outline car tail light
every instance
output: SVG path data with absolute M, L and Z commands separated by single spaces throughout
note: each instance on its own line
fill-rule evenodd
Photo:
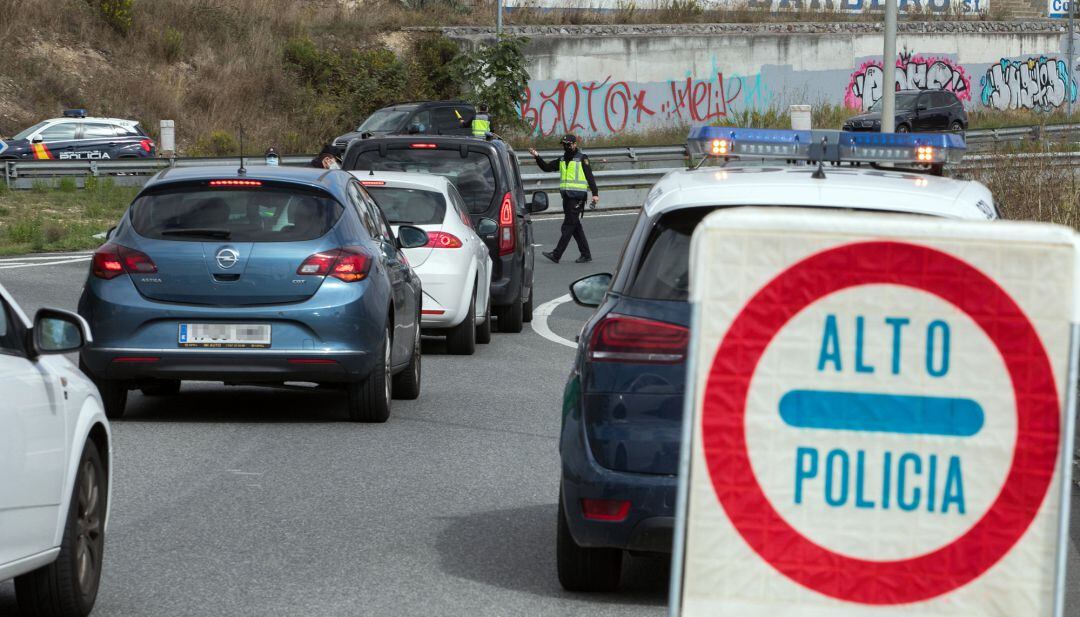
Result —
M 214 187 L 261 187 L 263 182 L 255 180 L 225 179 L 223 180 L 213 180 L 209 182 L 209 186 Z
M 431 143 L 414 143 L 409 146 L 415 149 L 436 149 L 438 145 Z
M 367 180 L 365 181 L 361 181 L 361 186 L 384 186 L 386 181 L 378 180 Z
M 683 362 L 686 358 L 690 330 L 681 326 L 642 318 L 619 315 L 608 315 L 594 329 L 589 342 L 588 355 L 589 360 L 601 362 L 622 362 L 670 364 Z
M 500 256 L 510 254 L 514 252 L 516 239 L 516 231 L 514 223 L 514 213 L 511 192 L 504 195 L 500 209 L 499 220 L 499 252 Z
M 464 245 L 459 238 L 447 232 L 435 231 L 437 232 L 428 232 L 429 241 L 424 247 L 433 248 L 445 248 L 449 249 L 460 248 Z
M 139 143 L 141 148 L 146 152 L 150 152 L 154 146 L 154 143 L 149 139 L 142 139 Z
M 627 518 L 631 504 L 628 500 L 583 499 L 582 499 L 581 504 L 583 516 L 587 519 L 592 520 L 615 522 L 623 521 Z
M 323 276 L 328 275 L 346 282 L 355 282 L 365 279 L 370 271 L 372 258 L 360 248 L 347 247 L 345 248 L 322 252 L 311 255 L 300 265 L 296 272 L 299 275 L 310 275 Z
M 100 247 L 94 254 L 92 261 L 92 274 L 99 278 L 108 280 L 125 273 L 130 274 L 145 274 L 157 272 L 156 265 L 148 255 L 136 250 L 110 242 Z

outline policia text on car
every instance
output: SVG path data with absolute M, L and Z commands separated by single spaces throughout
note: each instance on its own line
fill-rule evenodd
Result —
M 560 192 L 563 202 L 564 219 L 561 229 L 561 236 L 554 250 L 542 254 L 552 261 L 557 263 L 568 246 L 571 238 L 575 239 L 581 256 L 575 261 L 582 263 L 591 261 L 591 252 L 581 222 L 581 218 L 590 190 L 593 194 L 592 201 L 594 206 L 599 201 L 598 190 L 587 156 L 578 149 L 576 135 L 568 134 L 561 139 L 565 155 L 550 162 L 545 162 L 534 149 L 530 149 L 530 154 L 534 156 L 537 165 L 542 171 L 549 172 L 558 170 L 560 174 Z

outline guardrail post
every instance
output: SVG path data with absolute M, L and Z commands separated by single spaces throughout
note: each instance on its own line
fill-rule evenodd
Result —
M 629 159 L 634 162 L 638 161 L 637 160 L 637 155 L 634 148 L 630 147 L 631 148 L 627 148 Z
M 97 161 L 91 159 L 90 164 L 90 168 L 91 176 L 96 177 L 99 175 Z
M 4 166 L 5 184 L 7 189 L 10 189 L 11 187 L 10 171 L 11 161 L 4 161 Z
M 1031 136 L 1032 140 L 1037 141 L 1041 139 L 1041 135 L 1042 131 L 1040 125 L 1035 125 L 1031 127 Z

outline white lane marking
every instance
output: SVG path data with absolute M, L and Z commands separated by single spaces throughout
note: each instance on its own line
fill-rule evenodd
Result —
M 586 211 L 585 219 L 610 217 L 638 215 L 638 210 L 633 211 L 612 213 L 600 214 L 593 214 L 592 211 Z M 533 222 L 558 221 L 564 220 L 561 215 L 548 215 L 550 216 L 538 217 L 533 217 Z
M 17 262 L 40 261 L 73 257 L 90 256 L 94 255 L 92 251 L 79 251 L 77 252 L 62 252 L 8 257 L 0 258 L 0 262 Z
M 39 261 L 32 263 L 26 263 L 21 261 L 11 262 L 0 262 L 0 269 L 6 269 L 30 267 L 38 267 L 69 264 L 88 261 L 92 258 L 89 256 L 72 257 L 51 261 Z
M 573 348 L 577 349 L 577 344 L 554 333 L 549 327 L 547 322 L 549 317 L 557 307 L 573 300 L 569 293 L 560 297 L 556 298 L 541 305 L 534 310 L 531 326 L 537 334 L 553 342 Z

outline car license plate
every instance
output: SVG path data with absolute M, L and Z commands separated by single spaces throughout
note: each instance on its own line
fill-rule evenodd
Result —
M 269 348 L 271 341 L 271 326 L 267 324 L 231 324 L 209 323 L 179 323 L 178 346 L 183 347 L 216 348 Z

